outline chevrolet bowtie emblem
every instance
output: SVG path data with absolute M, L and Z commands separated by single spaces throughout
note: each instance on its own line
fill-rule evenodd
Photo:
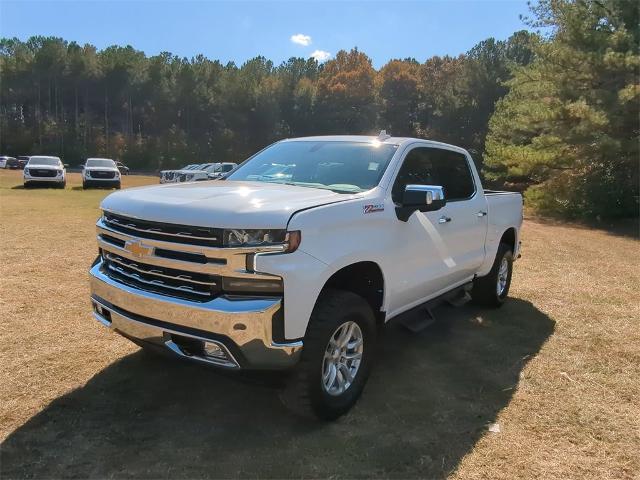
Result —
M 139 241 L 135 240 L 136 241 L 127 241 L 125 244 L 124 249 L 128 251 L 132 254 L 137 257 L 141 257 L 149 255 L 153 252 L 153 247 L 145 245 Z

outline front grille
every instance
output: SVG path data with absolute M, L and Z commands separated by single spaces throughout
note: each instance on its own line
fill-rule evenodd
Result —
M 115 178 L 115 173 L 116 172 L 112 171 L 91 170 L 87 172 L 91 178 L 100 179 L 111 179 Z
M 57 171 L 55 170 L 45 169 L 41 169 L 29 168 L 29 174 L 33 177 L 56 177 L 57 175 Z
M 116 231 L 141 238 L 160 240 L 169 242 L 214 247 L 218 247 L 222 246 L 222 229 L 189 226 L 141 220 L 114 214 L 109 212 L 104 212 L 104 222 L 111 228 Z
M 121 282 L 141 289 L 166 295 L 198 301 L 208 301 L 221 292 L 221 282 L 218 276 L 175 269 L 146 264 L 128 259 L 110 252 L 104 251 L 103 258 L 106 274 Z

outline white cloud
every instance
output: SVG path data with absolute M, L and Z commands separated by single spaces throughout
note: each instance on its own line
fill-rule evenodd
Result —
M 306 46 L 310 45 L 312 41 L 311 36 L 300 33 L 298 34 L 292 35 L 290 38 L 291 42 L 304 46 Z
M 310 57 L 314 58 L 316 60 L 321 63 L 327 60 L 331 57 L 331 53 L 321 50 L 316 50 L 310 54 Z

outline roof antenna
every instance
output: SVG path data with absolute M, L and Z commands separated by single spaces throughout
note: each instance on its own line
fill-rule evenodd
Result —
M 377 138 L 377 140 L 382 141 L 386 140 L 392 137 L 390 136 L 392 135 L 388 135 L 386 131 L 387 130 L 381 130 Z

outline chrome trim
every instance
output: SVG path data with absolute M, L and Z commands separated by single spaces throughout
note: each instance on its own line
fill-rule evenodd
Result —
M 160 328 L 146 324 L 123 314 L 112 309 L 94 297 L 92 297 L 92 302 L 100 306 L 101 309 L 109 311 L 112 321 L 108 321 L 104 316 L 94 310 L 93 314 L 94 318 L 107 327 L 129 336 L 127 325 L 123 321 L 133 324 L 139 329 L 145 330 L 149 332 L 153 331 L 153 335 L 158 338 L 164 338 L 166 333 L 186 337 L 205 342 L 217 344 L 228 360 L 214 358 L 195 355 L 187 355 L 172 339 L 164 340 L 163 344 L 174 353 L 181 357 L 228 368 L 239 368 L 239 363 L 223 343 L 207 338 L 189 334 L 168 328 Z
M 101 219 L 103 223 L 107 224 L 112 223 L 116 224 L 128 229 L 137 231 L 139 232 L 155 234 L 165 235 L 173 237 L 191 239 L 209 241 L 213 242 L 219 239 L 216 237 L 200 237 L 191 235 L 187 232 L 181 232 L 176 234 L 167 232 L 162 230 L 158 228 L 153 228 L 145 229 L 136 227 L 131 224 L 126 223 L 117 221 L 113 221 Z M 113 213 L 113 215 L 119 215 L 114 213 Z
M 139 268 L 136 263 L 130 264 L 125 263 L 118 260 L 112 255 L 108 252 L 105 256 L 110 262 L 114 262 L 127 268 L 138 271 L 140 273 L 152 275 L 173 280 L 181 280 L 201 285 L 214 286 L 219 285 L 215 282 L 207 282 L 196 280 L 190 278 L 186 278 L 186 275 L 182 274 L 177 276 L 173 276 L 161 273 L 157 271 L 151 270 L 146 270 Z
M 285 245 L 255 247 L 212 247 L 170 242 L 159 240 L 137 237 L 114 230 L 105 225 L 103 221 L 99 219 L 96 225 L 98 246 L 104 251 L 110 252 L 135 262 L 140 262 L 156 266 L 200 273 L 214 274 L 240 278 L 250 278 L 273 279 L 274 275 L 264 273 L 248 272 L 246 268 L 246 255 L 256 253 L 284 253 Z M 127 250 L 103 239 L 100 235 L 107 235 L 118 239 L 124 242 L 138 240 L 153 248 L 153 252 L 142 257 L 136 256 Z M 214 261 L 209 263 L 199 263 L 162 257 L 155 254 L 156 248 L 181 253 L 189 253 L 202 255 Z
M 171 340 L 167 340 L 164 345 L 177 355 L 184 358 L 201 362 L 229 368 L 239 368 L 239 366 L 235 360 L 231 361 L 226 361 L 222 359 L 216 359 L 212 357 L 207 357 L 203 356 L 186 354 L 176 343 Z M 218 342 L 212 341 L 213 340 L 202 339 L 203 341 L 216 344 L 228 355 L 233 358 L 224 345 Z M 199 338 L 197 337 L 190 336 L 193 338 Z
M 110 309 L 113 328 L 129 337 L 164 345 L 165 339 L 157 335 L 163 331 L 173 330 L 170 325 L 175 326 L 175 333 L 184 336 L 179 327 L 207 332 L 227 338 L 236 345 L 250 368 L 274 369 L 287 368 L 297 363 L 303 347 L 302 341 L 298 340 L 290 342 L 274 342 L 272 335 L 272 323 L 275 314 L 283 308 L 283 297 L 255 297 L 231 295 L 222 295 L 205 302 L 199 302 L 163 295 L 133 287 L 113 280 L 101 270 L 104 265 L 99 261 L 90 271 L 90 283 L 92 300 L 102 299 L 112 305 L 115 309 Z M 169 325 L 168 329 L 123 317 L 116 309 Z
M 211 296 L 211 294 L 207 292 L 201 292 L 193 289 L 193 287 L 184 286 L 182 287 L 177 287 L 168 285 L 160 280 L 151 281 L 142 279 L 139 275 L 129 273 L 125 271 L 120 267 L 108 265 L 107 268 L 110 270 L 115 270 L 117 274 L 122 275 L 135 281 L 148 285 L 158 287 L 165 288 L 176 291 L 199 295 L 205 297 L 205 298 Z

